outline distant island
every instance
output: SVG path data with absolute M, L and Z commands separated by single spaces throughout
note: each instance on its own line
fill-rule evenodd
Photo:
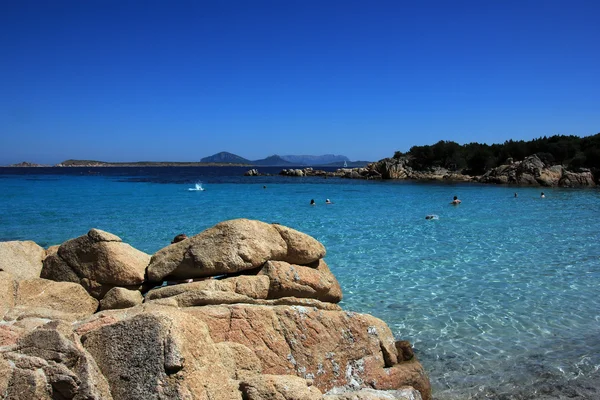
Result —
M 228 152 L 221 152 L 208 157 L 202 158 L 200 162 L 211 163 L 238 164 L 252 166 L 284 166 L 282 167 L 300 166 L 344 167 L 342 166 L 355 167 L 366 166 L 370 161 L 352 161 L 347 157 L 343 155 L 339 155 L 327 154 L 318 156 L 310 155 L 274 155 L 258 160 L 250 160 Z
M 187 162 L 153 161 L 117 162 L 110 162 L 95 160 L 85 160 L 69 159 L 52 166 L 48 165 L 43 165 L 25 161 L 17 164 L 8 165 L 8 167 L 147 167 L 151 166 L 156 167 L 163 167 L 176 166 L 180 167 L 203 166 L 253 166 L 272 167 L 276 166 L 289 167 L 296 166 L 300 167 L 309 166 L 334 167 L 365 167 L 370 161 L 350 161 L 347 156 L 329 154 L 317 156 L 309 155 L 283 155 L 285 156 L 274 155 L 258 160 L 250 160 L 235 154 L 227 152 L 219 152 L 219 153 L 203 158 L 198 162 L 194 161 Z

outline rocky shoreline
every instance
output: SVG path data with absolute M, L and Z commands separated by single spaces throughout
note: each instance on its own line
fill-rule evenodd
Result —
M 506 164 L 487 171 L 484 175 L 476 176 L 467 175 L 441 168 L 425 171 L 419 171 L 411 168 L 406 158 L 387 158 L 370 164 L 363 168 L 344 168 L 331 172 L 309 168 L 299 169 L 283 169 L 279 175 L 300 177 L 304 176 L 329 177 L 337 177 L 351 179 L 411 180 L 424 181 L 467 182 L 493 184 L 505 184 L 519 186 L 568 187 L 596 187 L 600 182 L 600 174 L 595 176 L 590 169 L 582 169 L 578 172 L 569 171 L 560 165 L 547 165 L 534 155 L 517 162 L 508 159 Z M 260 175 L 256 169 L 254 174 L 249 175 Z
M 324 260 L 326 252 L 322 244 L 310 236 L 281 225 L 243 219 L 222 222 L 194 236 L 180 238 L 151 256 L 135 249 L 114 235 L 94 228 L 82 236 L 45 250 L 32 241 L 0 242 L 0 314 L 0 391 L 8 399 L 155 399 L 322 400 L 431 399 L 430 381 L 407 341 L 396 341 L 386 323 L 372 316 L 345 311 L 339 305 L 343 291 Z

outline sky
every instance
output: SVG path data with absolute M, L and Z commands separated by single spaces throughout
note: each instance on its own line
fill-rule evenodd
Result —
M 463 144 L 473 142 L 493 144 L 560 134 L 584 136 L 600 133 L 600 2 L 595 0 L 360 1 L 348 0 L 139 1 L 118 0 L 54 1 L 8 0 L 0 2 L 0 166 L 24 161 L 53 164 L 69 159 L 112 161 L 195 161 L 223 150 L 254 160 L 277 154 L 342 154 L 353 160 L 375 161 L 411 147 L 450 140 Z

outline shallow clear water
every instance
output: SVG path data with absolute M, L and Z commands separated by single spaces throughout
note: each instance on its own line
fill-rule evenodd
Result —
M 431 378 L 436 399 L 496 398 L 507 399 L 600 398 L 600 235 L 598 219 L 600 212 L 600 190 L 543 189 L 547 198 L 540 199 L 540 189 L 474 185 L 358 181 L 316 178 L 242 177 L 244 168 L 157 169 L 64 169 L 19 171 L 0 169 L 0 240 L 33 240 L 46 247 L 83 234 L 93 227 L 114 233 L 133 246 L 150 254 L 165 246 L 179 233 L 193 235 L 223 220 L 242 217 L 281 223 L 312 235 L 327 246 L 327 261 L 344 289 L 344 309 L 369 313 L 386 321 L 398 339 L 410 340 Z M 455 194 L 464 201 L 458 206 L 448 205 Z M 206 191 L 189 191 L 200 181 Z M 439 220 L 425 220 L 426 214 L 438 214 Z M 318 206 L 309 206 L 310 199 L 315 199 Z M 335 203 L 326 206 L 326 197 Z

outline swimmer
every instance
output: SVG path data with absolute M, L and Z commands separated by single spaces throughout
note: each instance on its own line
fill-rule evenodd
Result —
M 438 216 L 434 214 L 430 214 L 425 217 L 426 220 L 436 220 L 440 218 Z
M 326 199 L 325 203 L 328 204 L 334 204 L 328 199 Z
M 545 196 L 544 192 L 541 192 L 541 196 L 539 197 L 544 198 L 545 198 Z
M 515 198 L 519 197 L 518 196 L 517 192 L 515 192 L 514 195 Z
M 316 204 L 314 199 L 311 199 L 310 204 L 311 206 L 315 206 Z
M 457 196 L 454 196 L 453 201 L 449 204 L 456 205 L 457 205 L 461 203 L 461 200 L 458 199 Z

